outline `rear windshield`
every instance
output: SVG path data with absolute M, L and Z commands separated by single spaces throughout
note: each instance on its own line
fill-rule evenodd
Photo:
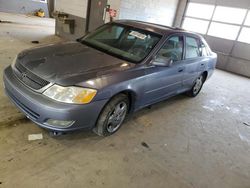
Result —
M 153 33 L 148 31 L 142 30 L 128 26 L 112 23 L 114 24 L 108 24 L 101 27 L 100 28 L 84 37 L 81 41 L 83 43 L 115 56 L 129 61 L 131 62 L 138 63 L 144 59 L 151 51 L 154 47 L 159 41 L 161 37 L 160 35 Z

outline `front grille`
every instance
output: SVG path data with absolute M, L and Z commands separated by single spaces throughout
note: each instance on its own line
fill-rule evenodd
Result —
M 30 71 L 26 68 L 18 61 L 17 61 L 15 65 L 15 66 L 17 70 L 18 71 L 14 71 L 16 76 L 24 83 L 28 86 L 36 90 L 38 90 L 44 87 L 49 84 L 49 82 L 39 77 Z M 39 60 L 37 61 L 42 61 L 43 59 Z

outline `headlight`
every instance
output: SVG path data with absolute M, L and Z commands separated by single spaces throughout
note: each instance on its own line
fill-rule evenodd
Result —
M 43 94 L 48 97 L 57 101 L 66 103 L 79 104 L 86 104 L 92 101 L 97 92 L 96 90 L 92 89 L 77 87 L 71 86 L 73 87 L 63 87 L 55 84 L 46 90 Z

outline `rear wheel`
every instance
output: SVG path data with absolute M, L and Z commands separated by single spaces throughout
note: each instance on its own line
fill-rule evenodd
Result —
M 205 81 L 205 77 L 203 74 L 199 76 L 196 80 L 192 88 L 187 93 L 188 96 L 193 97 L 197 96 L 201 90 L 203 85 Z
M 107 136 L 111 135 L 117 131 L 118 131 L 124 121 L 126 116 L 128 112 L 129 106 L 129 102 L 127 96 L 124 94 L 120 94 L 116 96 L 115 96 L 104 108 L 99 117 L 95 128 L 93 130 L 95 133 L 101 136 Z

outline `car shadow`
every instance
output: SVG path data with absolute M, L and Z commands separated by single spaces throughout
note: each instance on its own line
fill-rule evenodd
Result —
M 190 98 L 185 95 L 185 94 L 182 94 L 175 96 L 165 100 L 159 102 L 151 105 L 140 110 L 130 115 L 127 120 L 128 122 L 131 118 L 136 117 L 144 116 L 151 113 L 155 110 L 159 110 L 164 108 L 169 107 L 174 104 L 179 103 L 183 103 L 181 102 L 186 101 L 190 99 Z

